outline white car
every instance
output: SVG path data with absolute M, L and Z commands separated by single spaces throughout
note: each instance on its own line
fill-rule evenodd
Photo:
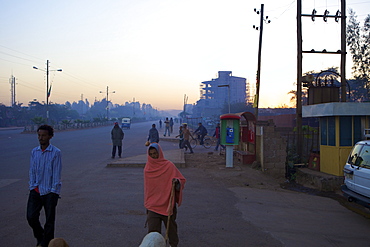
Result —
M 341 188 L 344 196 L 351 202 L 355 202 L 368 208 L 370 208 L 370 140 L 364 140 L 366 141 L 361 141 L 355 144 L 349 156 L 346 164 L 344 167 L 344 184 Z

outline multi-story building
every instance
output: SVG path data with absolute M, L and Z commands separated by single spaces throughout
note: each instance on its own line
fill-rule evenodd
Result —
M 200 84 L 200 99 L 196 105 L 196 111 L 192 113 L 198 116 L 204 117 L 208 117 L 213 116 L 219 114 L 221 109 L 225 107 L 225 105 L 239 103 L 246 103 L 246 100 L 249 95 L 247 95 L 246 84 L 246 79 L 244 78 L 232 76 L 232 71 L 218 71 L 218 78 L 214 79 L 210 81 L 205 81 Z

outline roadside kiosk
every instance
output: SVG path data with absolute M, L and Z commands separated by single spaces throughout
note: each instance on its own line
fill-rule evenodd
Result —
M 225 114 L 220 116 L 221 124 L 221 131 L 220 142 L 221 144 L 226 146 L 226 167 L 233 167 L 233 153 L 234 145 L 238 145 L 239 143 L 240 129 L 239 131 L 240 123 L 240 116 L 236 114 Z
M 349 153 L 356 142 L 366 139 L 365 136 L 365 130 L 370 127 L 370 103 L 340 102 L 334 102 L 330 103 L 326 103 L 303 106 L 302 109 L 302 117 L 320 117 L 320 171 L 326 173 L 338 176 L 343 176 L 343 168 L 346 163 Z

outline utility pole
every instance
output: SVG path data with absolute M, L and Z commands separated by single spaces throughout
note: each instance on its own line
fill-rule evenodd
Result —
M 323 15 L 318 15 L 316 10 L 314 9 L 311 14 L 302 14 L 302 0 L 298 0 L 297 3 L 297 93 L 296 97 L 297 101 L 296 106 L 296 116 L 297 142 L 297 154 L 302 157 L 302 148 L 303 143 L 302 126 L 302 53 L 310 53 L 333 54 L 341 54 L 340 74 L 341 78 L 341 102 L 346 102 L 346 75 L 345 71 L 346 55 L 346 0 L 341 0 L 341 11 L 338 10 L 335 15 L 329 15 L 329 11 L 326 9 Z M 337 51 L 328 51 L 325 49 L 321 51 L 316 51 L 313 49 L 309 51 L 302 51 L 302 26 L 301 17 L 310 17 L 314 22 L 316 17 L 322 17 L 326 23 L 328 18 L 334 18 L 337 23 L 341 19 L 341 49 Z
M 185 94 L 184 94 L 183 109 L 183 122 L 185 122 L 186 116 L 186 105 L 188 100 L 188 96 Z
M 346 102 L 346 52 L 346 6 L 346 2 L 345 0 L 341 0 L 341 64 L 340 68 L 341 72 L 341 102 Z
M 46 70 L 43 70 L 38 68 L 34 66 L 33 65 L 33 69 L 41 70 L 46 72 L 46 81 L 47 85 L 46 86 L 46 123 L 48 123 L 49 115 L 48 107 L 50 94 L 51 94 L 51 85 L 49 88 L 49 72 L 52 71 L 57 71 L 61 72 L 63 70 L 61 69 L 53 70 L 49 70 L 49 60 L 47 60 L 46 65 Z
M 268 20 L 268 22 L 267 20 L 268 18 L 268 16 L 264 17 L 264 4 L 261 4 L 261 8 L 258 12 L 255 8 L 254 11 L 258 14 L 260 14 L 260 24 L 259 28 L 254 25 L 253 28 L 260 31 L 259 36 L 259 41 L 258 58 L 258 62 L 256 80 L 256 93 L 254 101 L 255 112 L 256 122 L 258 119 L 259 97 L 260 85 L 261 65 L 262 42 L 263 32 L 263 24 L 266 20 L 268 24 L 269 23 L 272 21 Z
M 302 145 L 303 141 L 302 130 L 302 79 L 302 23 L 301 19 L 302 13 L 302 7 L 301 0 L 298 0 L 297 3 L 297 81 L 296 104 L 296 119 L 297 141 L 297 153 L 299 157 L 302 157 L 302 151 L 303 153 Z
M 108 100 L 109 93 L 109 88 L 107 85 L 106 92 L 106 110 L 107 114 L 106 112 L 107 117 L 107 121 L 109 121 L 109 98 Z M 100 91 L 100 93 L 103 93 L 103 91 Z M 115 93 L 115 91 L 114 91 L 110 93 Z
M 12 75 L 10 79 L 9 78 L 9 82 L 11 85 L 11 106 L 14 107 L 16 103 L 16 99 L 15 101 L 16 96 L 15 83 L 16 85 L 15 80 L 16 78 Z

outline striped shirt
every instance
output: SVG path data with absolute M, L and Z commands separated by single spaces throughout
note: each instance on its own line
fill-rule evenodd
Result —
M 61 186 L 61 171 L 62 167 L 61 158 L 61 151 L 53 145 L 49 144 L 49 145 L 43 152 L 40 146 L 34 148 L 31 152 L 30 166 L 29 175 L 29 190 L 34 190 L 37 186 L 41 195 L 45 195 L 51 192 L 53 193 L 60 194 Z

